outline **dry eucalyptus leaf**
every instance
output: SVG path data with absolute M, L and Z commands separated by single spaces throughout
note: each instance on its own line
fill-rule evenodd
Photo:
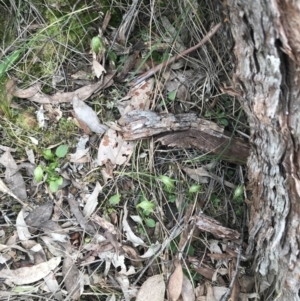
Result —
M 101 77 L 103 73 L 106 73 L 106 71 L 102 65 L 98 62 L 95 60 L 93 60 L 93 66 L 92 64 L 93 70 L 93 71 L 96 77 L 99 78 Z
M 67 291 L 72 297 L 73 300 L 79 300 L 80 296 L 80 281 L 81 283 L 80 277 L 80 273 L 78 269 L 70 256 L 66 256 L 63 263 L 62 272 L 64 277 L 64 281 L 65 287 Z
M 132 152 L 134 148 L 134 143 L 132 142 L 124 141 L 120 133 L 112 129 L 109 129 L 101 140 L 98 151 L 98 162 L 100 166 L 104 165 L 109 161 L 113 166 L 117 165 L 121 165 L 127 161 L 131 156 Z
M 164 301 L 165 289 L 165 283 L 163 277 L 163 275 L 156 275 L 149 277 L 142 285 L 137 295 L 136 301 Z
M 77 119 L 78 119 L 83 122 L 88 126 L 90 130 L 94 132 L 102 135 L 107 129 L 107 127 L 106 126 L 101 124 L 96 113 L 92 108 L 87 105 L 75 95 L 75 96 L 72 101 L 74 111 Z
M 61 243 L 57 241 L 54 240 L 54 239 L 47 236 L 41 236 L 40 238 L 42 239 L 45 244 L 45 245 L 51 254 L 58 257 L 64 257 L 66 253 L 65 252 L 65 243 Z
M 8 149 L 0 158 L 0 164 L 1 164 L 6 168 L 5 173 L 5 180 L 12 193 L 22 200 L 26 200 L 27 198 L 26 186 L 23 178 L 21 174 L 18 170 L 18 167 L 16 163 L 9 150 Z
M 182 167 L 182 168 L 186 173 L 187 175 L 198 183 L 208 183 L 208 177 L 212 177 L 211 176 L 208 171 L 204 168 L 203 167 L 193 168 Z
M 97 82 L 80 88 L 74 91 L 70 92 L 66 92 L 64 93 L 58 92 L 52 95 L 47 95 L 41 92 L 41 84 L 37 84 L 27 89 L 21 89 L 14 91 L 13 96 L 20 98 L 27 98 L 34 102 L 47 104 L 48 103 L 56 104 L 66 102 L 71 102 L 73 98 L 77 95 L 81 100 L 86 100 L 95 92 L 108 87 L 113 84 L 113 79 L 112 81 L 113 74 L 105 76 L 103 82 Z
M 60 288 L 58 283 L 52 270 L 49 274 L 44 277 L 45 282 L 46 286 L 45 285 L 44 290 L 49 291 L 47 292 L 58 293 L 60 290 Z M 30 251 L 33 252 L 34 260 L 36 265 L 37 264 L 42 263 L 47 261 L 45 252 L 40 244 L 37 244 L 31 248 Z
M 134 287 L 130 286 L 129 280 L 127 275 L 120 274 L 116 274 L 115 278 L 119 284 L 122 290 L 125 301 L 131 301 L 132 299 L 132 298 L 136 297 L 137 293 L 137 289 Z M 138 301 L 137 298 L 136 301 Z M 145 301 L 147 301 L 146 299 Z M 152 301 L 154 301 L 153 299 Z M 158 301 L 160 301 L 159 299 Z
M 30 239 L 31 237 L 31 235 L 29 231 L 25 221 L 24 218 L 24 209 L 21 209 L 17 217 L 16 222 L 16 226 L 18 234 L 19 240 L 21 241 L 25 241 Z
M 29 267 L 25 267 L 14 270 L 4 269 L 1 270 L 1 278 L 4 278 L 6 282 L 12 283 L 16 285 L 21 285 L 33 283 L 40 280 L 45 277 L 60 264 L 62 258 L 58 257 L 54 257 L 49 260 L 49 261 L 38 264 L 34 266 Z
M 183 276 L 182 289 L 181 294 L 183 301 L 195 301 L 195 294 L 193 286 L 189 279 L 184 275 Z
M 180 295 L 181 295 L 183 280 L 183 273 L 181 264 L 178 262 L 176 267 L 174 271 L 171 275 L 169 279 L 168 288 L 169 297 L 171 301 L 177 301 Z
M 18 198 L 15 194 L 10 191 L 10 190 L 5 184 L 0 177 L 0 191 L 11 196 L 12 197 L 16 200 L 22 205 L 28 209 L 31 210 L 31 207 L 27 204 Z
M 206 301 L 218 301 L 215 297 L 213 289 L 210 283 L 208 282 L 205 283 L 206 289 Z
M 41 229 L 39 228 L 42 226 L 51 218 L 53 210 L 53 202 L 51 201 L 39 206 L 32 211 L 28 215 L 25 219 L 27 225 L 28 225 L 30 233 L 34 233 Z
M 161 246 L 162 245 L 157 242 L 156 244 L 151 244 L 146 252 L 142 255 L 139 257 L 145 259 L 151 257 L 157 253 L 160 250 Z
M 135 247 L 141 245 L 145 245 L 144 241 L 140 238 L 135 235 L 131 229 L 127 221 L 128 212 L 127 207 L 127 203 L 125 203 L 124 208 L 124 215 L 122 225 L 123 223 L 123 230 L 126 235 L 127 239 L 128 240 L 132 242 Z
M 155 79 L 151 78 L 150 79 L 132 88 L 131 88 L 126 97 L 120 100 L 117 104 L 117 106 L 120 112 L 121 116 L 123 116 L 129 112 L 135 110 L 148 110 L 150 107 L 151 98 L 152 92 L 154 85 L 154 80 Z
M 93 192 L 92 193 L 88 199 L 83 210 L 85 217 L 90 217 L 96 208 L 96 207 L 98 203 L 98 196 L 101 191 L 102 191 L 102 187 L 99 182 L 97 182 Z

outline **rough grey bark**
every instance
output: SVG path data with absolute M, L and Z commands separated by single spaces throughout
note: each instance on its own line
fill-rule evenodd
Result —
M 299 257 L 300 229 L 300 152 L 299 148 L 300 130 L 299 113 L 300 101 L 299 97 L 300 81 L 299 67 L 300 57 L 300 3 L 292 0 L 273 0 L 267 1 L 253 0 L 249 1 L 239 0 L 228 0 L 228 6 L 231 30 L 235 44 L 234 51 L 236 62 L 234 80 L 235 88 L 241 92 L 241 101 L 248 116 L 251 129 L 251 135 L 253 147 L 248 161 L 249 181 L 248 189 L 252 195 L 252 202 L 250 210 L 248 255 L 253 257 L 257 286 L 262 299 L 288 301 L 299 300 L 300 278 L 300 261 Z

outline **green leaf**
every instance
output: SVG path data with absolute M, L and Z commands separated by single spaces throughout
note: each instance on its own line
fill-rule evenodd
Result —
M 224 118 L 220 119 L 220 123 L 225 126 L 228 126 L 229 123 L 227 119 L 222 119 Z
M 55 180 L 56 182 L 59 186 L 63 184 L 63 178 L 60 176 Z
M 46 149 L 45 151 L 44 149 L 43 156 L 46 160 L 52 160 L 54 159 L 54 155 L 50 149 Z
M 164 183 L 165 187 L 169 190 L 175 189 L 174 180 L 173 180 L 167 176 L 163 175 L 160 175 L 159 177 L 162 182 Z
M 68 146 L 64 144 L 62 145 L 61 145 L 57 148 L 55 153 L 57 157 L 61 158 L 65 157 L 68 151 Z
M 0 64 L 0 77 L 6 73 L 14 63 L 18 60 L 20 56 L 23 51 L 22 49 L 15 51 L 3 60 L 5 61 Z
M 58 191 L 59 187 L 59 186 L 63 184 L 63 179 L 60 175 L 59 177 L 49 181 L 49 185 L 50 191 L 54 193 Z
M 172 194 L 168 196 L 168 201 L 171 203 L 175 203 L 176 199 L 176 195 Z
M 235 189 L 233 195 L 233 199 L 236 200 L 240 198 L 243 194 L 244 190 L 244 186 L 242 185 L 238 185 Z
M 99 52 L 103 52 L 105 51 L 105 47 L 103 42 L 101 38 L 98 36 L 96 36 L 92 38 L 91 45 L 92 51 L 96 53 L 97 55 Z
M 44 174 L 43 171 L 42 167 L 40 165 L 36 167 L 34 171 L 34 178 L 37 183 L 41 182 L 43 179 Z
M 112 196 L 111 196 L 108 201 L 110 205 L 114 206 L 118 204 L 119 204 L 120 200 L 120 196 L 121 198 L 120 194 L 116 194 Z
M 192 185 L 189 189 L 189 193 L 195 193 L 201 191 L 202 187 L 201 185 L 197 185 L 196 184 Z
M 36 290 L 36 287 L 34 286 L 29 286 L 23 285 L 25 286 L 15 286 L 12 290 L 13 292 L 18 293 L 22 293 L 34 291 Z
M 168 99 L 172 101 L 174 101 L 176 97 L 177 91 L 178 90 L 174 90 L 169 93 L 168 94 Z
M 147 218 L 145 221 L 146 225 L 151 228 L 154 228 L 156 224 L 154 220 L 151 218 Z
M 49 184 L 50 191 L 53 193 L 57 192 L 58 190 L 59 185 L 58 184 L 56 181 L 50 181 Z
M 143 200 L 142 202 L 138 203 L 136 207 L 139 208 L 140 208 L 145 211 L 151 212 L 156 206 L 154 203 L 147 200 Z
M 117 54 L 115 52 L 111 51 L 109 51 L 108 54 L 109 60 L 114 62 L 115 64 L 117 61 Z

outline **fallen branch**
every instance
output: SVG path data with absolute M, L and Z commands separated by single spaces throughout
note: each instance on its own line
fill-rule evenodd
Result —
M 228 135 L 224 134 L 224 129 L 215 123 L 198 117 L 193 113 L 179 114 L 175 115 L 169 113 L 165 114 L 161 114 L 151 111 L 143 111 L 135 110 L 124 115 L 118 122 L 121 127 L 124 140 L 136 140 L 150 137 L 161 134 L 156 140 L 167 146 L 175 146 L 183 148 L 195 148 L 210 153 L 219 155 L 221 159 L 238 164 L 245 164 L 249 154 L 249 145 L 241 139 L 232 137 Z

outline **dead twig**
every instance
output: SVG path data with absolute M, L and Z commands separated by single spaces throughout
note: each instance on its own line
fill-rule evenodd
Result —
M 180 53 L 169 60 L 164 62 L 149 70 L 145 73 L 141 75 L 131 82 L 129 84 L 130 86 L 134 86 L 140 83 L 149 78 L 159 71 L 163 68 L 170 65 L 171 64 L 175 61 L 194 51 L 204 45 L 217 31 L 220 27 L 222 23 L 218 23 L 218 24 L 214 26 L 200 42 L 194 46 Z

